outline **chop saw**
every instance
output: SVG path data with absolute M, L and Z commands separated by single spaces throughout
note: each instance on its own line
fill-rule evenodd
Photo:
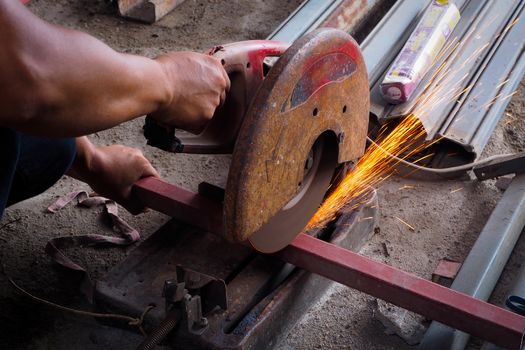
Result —
M 134 193 L 147 206 L 174 218 L 143 242 L 96 284 L 93 299 L 99 311 L 136 316 L 149 334 L 139 349 L 152 349 L 160 341 L 187 349 L 267 349 L 273 347 L 320 297 L 333 280 L 476 336 L 510 348 L 520 348 L 525 328 L 525 318 L 516 314 L 355 253 L 372 234 L 377 220 L 377 198 L 374 190 L 341 215 L 332 227 L 314 232 L 301 233 L 329 190 L 336 182 L 339 169 L 359 158 L 364 152 L 368 125 L 369 87 L 363 58 L 355 41 L 346 33 L 331 29 L 319 29 L 305 35 L 290 46 L 275 41 L 248 41 L 216 47 L 209 52 L 222 62 L 232 81 L 231 92 L 201 135 L 191 135 L 166 129 L 147 118 L 144 131 L 149 144 L 171 152 L 196 153 L 232 153 L 232 159 L 225 190 L 203 182 L 196 194 L 156 178 L 145 178 L 135 184 Z
M 225 190 L 203 182 L 196 194 L 156 178 L 146 178 L 135 183 L 134 192 L 144 205 L 173 217 L 172 221 L 153 234 L 101 280 L 97 282 L 94 299 L 100 311 L 139 314 L 149 310 L 145 317 L 146 328 L 156 329 L 150 338 L 165 339 L 170 332 L 173 344 L 187 348 L 268 348 L 268 337 L 274 340 L 297 321 L 330 284 L 329 280 L 296 268 L 274 256 L 259 253 L 272 253 L 282 250 L 303 230 L 346 164 L 356 160 L 364 153 L 368 123 L 369 97 L 367 71 L 357 43 L 347 33 L 333 29 L 320 29 L 309 33 L 290 45 L 274 41 L 246 41 L 215 47 L 209 53 L 221 61 L 231 80 L 231 88 L 224 104 L 218 108 L 205 130 L 199 136 L 165 128 L 147 117 L 144 132 L 149 144 L 170 152 L 209 154 L 233 154 Z M 373 232 L 375 220 L 362 220 L 376 217 L 376 198 L 373 193 L 358 209 L 346 215 L 345 222 L 327 239 L 344 248 L 358 249 Z
M 340 165 L 358 159 L 364 152 L 368 125 L 369 87 L 366 68 L 357 43 L 345 32 L 333 29 L 320 29 L 306 35 L 291 45 L 273 41 L 246 41 L 215 47 L 209 52 L 221 61 L 232 81 L 231 90 L 223 106 L 218 109 L 208 126 L 200 135 L 181 134 L 177 136 L 170 130 L 163 129 L 149 119 L 145 126 L 145 135 L 151 145 L 170 151 L 188 153 L 233 153 L 224 195 L 223 236 L 234 242 L 248 241 L 257 251 L 271 253 L 282 249 L 303 229 L 322 201 Z

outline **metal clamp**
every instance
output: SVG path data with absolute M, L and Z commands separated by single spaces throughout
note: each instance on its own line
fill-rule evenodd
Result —
M 166 314 L 174 310 L 179 310 L 181 315 L 181 326 L 185 328 L 190 334 L 201 335 L 208 329 L 208 320 L 203 315 L 218 307 L 223 309 L 227 309 L 226 287 L 225 282 L 204 274 L 178 266 L 176 267 L 176 278 L 165 281 L 162 294 L 165 300 Z

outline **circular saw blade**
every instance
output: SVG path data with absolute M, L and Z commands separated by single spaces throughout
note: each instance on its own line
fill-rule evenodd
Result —
M 283 248 L 302 230 L 321 202 L 328 187 L 334 171 L 339 163 L 357 159 L 364 152 L 368 122 L 369 94 L 366 68 L 357 43 L 345 32 L 326 28 L 313 31 L 293 43 L 272 67 L 255 96 L 245 116 L 235 145 L 226 188 L 224 206 L 225 236 L 234 241 L 249 240 L 258 250 L 270 252 Z M 305 166 L 310 156 L 311 150 L 319 163 L 311 178 L 305 177 Z M 330 154 L 330 160 L 324 158 L 326 154 Z
M 331 142 L 328 137 L 320 137 L 313 146 L 311 154 L 305 163 L 312 162 L 311 167 L 305 166 L 305 172 L 302 183 L 298 184 L 298 189 L 296 195 L 275 215 L 265 224 L 261 228 L 251 235 L 248 239 L 253 248 L 263 253 L 272 253 L 281 249 L 291 242 L 300 231 L 305 227 L 309 220 L 316 211 L 324 197 L 334 173 L 334 170 L 337 165 L 337 149 L 335 143 Z

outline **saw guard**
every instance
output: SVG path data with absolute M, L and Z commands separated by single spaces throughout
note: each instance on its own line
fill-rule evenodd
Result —
M 235 145 L 226 188 L 224 208 L 225 236 L 234 241 L 244 241 L 264 225 L 285 206 L 296 193 L 303 177 L 305 162 L 312 147 L 320 135 L 330 130 L 337 140 L 339 163 L 355 160 L 364 153 L 368 123 L 369 101 L 369 86 L 365 64 L 357 43 L 347 33 L 332 29 L 318 29 L 304 36 L 295 42 L 281 57 L 272 68 L 262 83 L 245 116 Z M 310 217 L 297 218 L 307 223 Z

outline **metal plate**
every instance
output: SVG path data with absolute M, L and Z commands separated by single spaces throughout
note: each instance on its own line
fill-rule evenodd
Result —
M 353 161 L 363 154 L 368 123 L 369 95 L 366 68 L 358 46 L 349 34 L 333 29 L 319 29 L 304 36 L 293 44 L 281 57 L 271 69 L 254 99 L 244 119 L 235 147 L 229 174 L 224 202 L 226 237 L 235 241 L 245 240 L 262 227 L 285 206 L 298 191 L 298 184 L 303 181 L 305 162 L 315 142 L 321 135 L 338 146 L 338 162 Z M 321 197 L 309 213 L 303 212 L 292 230 L 296 234 L 301 230 L 300 220 L 305 225 L 322 199 Z

